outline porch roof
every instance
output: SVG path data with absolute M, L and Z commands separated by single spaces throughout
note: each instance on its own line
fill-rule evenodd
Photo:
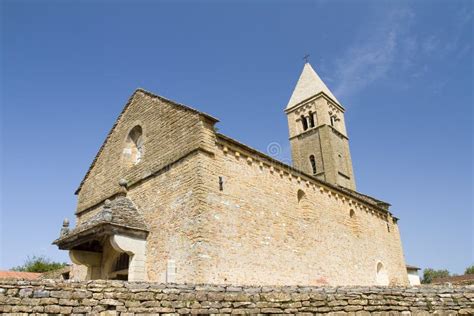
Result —
M 90 218 L 83 222 L 72 230 L 63 229 L 60 237 L 52 243 L 56 245 L 61 249 L 71 249 L 82 244 L 90 243 L 95 240 L 101 240 L 103 236 L 117 234 L 121 234 L 144 239 L 148 234 L 149 230 L 142 215 L 130 199 L 124 196 L 120 196 L 111 201 L 106 200 L 101 210 Z

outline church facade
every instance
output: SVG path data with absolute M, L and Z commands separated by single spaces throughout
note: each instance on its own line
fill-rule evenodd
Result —
M 88 279 L 114 279 L 143 280 L 159 282 L 266 285 L 408 285 L 408 280 L 397 221 L 390 211 L 389 204 L 357 192 L 344 119 L 344 108 L 307 62 L 285 111 L 288 120 L 293 166 L 288 165 L 216 131 L 217 118 L 140 89 L 132 95 L 104 142 L 77 191 L 76 228 L 70 229 L 65 221 L 60 237 L 53 242 L 61 249 L 68 250 L 74 264 L 83 268 L 84 274 L 72 277 Z

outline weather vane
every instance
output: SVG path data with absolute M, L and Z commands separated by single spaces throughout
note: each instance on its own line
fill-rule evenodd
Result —
M 309 62 L 309 58 L 310 56 L 311 55 L 307 54 L 302 58 L 306 61 L 304 62 L 307 63 Z

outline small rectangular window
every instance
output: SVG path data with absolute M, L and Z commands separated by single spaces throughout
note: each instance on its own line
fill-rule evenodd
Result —
M 221 176 L 219 176 L 219 190 L 222 191 L 223 191 L 223 177 Z

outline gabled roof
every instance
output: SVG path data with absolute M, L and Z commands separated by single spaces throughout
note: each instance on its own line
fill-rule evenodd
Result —
M 301 74 L 290 99 L 286 108 L 289 109 L 301 102 L 307 99 L 312 97 L 317 94 L 322 92 L 330 98 L 339 105 L 341 105 L 340 103 L 330 90 L 315 71 L 309 63 L 306 63 Z
M 109 139 L 116 127 L 121 118 L 126 111 L 129 106 L 137 93 L 140 92 L 150 97 L 155 98 L 173 105 L 200 115 L 214 122 L 220 122 L 217 118 L 188 106 L 166 98 L 152 93 L 141 88 L 137 88 L 134 92 L 130 97 L 123 109 L 119 115 L 100 148 L 91 164 L 88 169 L 85 175 L 75 193 L 77 195 L 81 189 L 85 181 L 88 177 L 97 160 Z

